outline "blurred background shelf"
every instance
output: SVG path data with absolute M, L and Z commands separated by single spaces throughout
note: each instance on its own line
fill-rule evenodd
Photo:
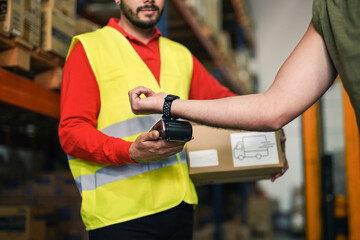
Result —
M 64 65 L 64 58 L 48 53 L 44 51 L 39 48 L 35 48 L 24 40 L 18 37 L 9 37 L 4 34 L 0 34 L 0 53 L 10 49 L 19 48 L 31 57 L 31 69 L 35 71 L 42 71 L 42 70 Z
M 0 68 L 0 101 L 16 106 L 54 118 L 59 119 L 60 117 L 60 97 L 59 93 L 52 91 L 41 86 L 23 77 L 17 75 L 9 71 Z

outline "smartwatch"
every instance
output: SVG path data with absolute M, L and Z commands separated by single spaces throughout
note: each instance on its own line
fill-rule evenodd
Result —
M 178 96 L 169 94 L 169 95 L 166 96 L 165 99 L 163 107 L 163 118 L 170 119 L 170 118 L 174 118 L 171 114 L 171 106 L 173 101 L 177 99 L 179 99 L 179 97 Z

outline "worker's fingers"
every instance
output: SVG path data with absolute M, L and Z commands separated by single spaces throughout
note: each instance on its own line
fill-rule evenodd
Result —
M 134 89 L 129 91 L 128 94 L 130 99 L 140 98 L 140 95 L 143 94 L 147 97 L 151 96 L 155 94 L 155 92 L 148 88 L 141 86 L 138 87 Z

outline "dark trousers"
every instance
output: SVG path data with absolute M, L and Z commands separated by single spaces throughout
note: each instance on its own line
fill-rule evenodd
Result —
M 171 209 L 159 213 L 133 220 L 112 225 L 98 229 L 89 231 L 89 239 L 92 240 L 191 240 L 193 233 L 194 213 L 193 206 L 182 202 L 181 204 Z

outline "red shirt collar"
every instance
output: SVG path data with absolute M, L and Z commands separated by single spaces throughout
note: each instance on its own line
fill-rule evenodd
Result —
M 112 27 L 116 29 L 120 32 L 128 39 L 134 41 L 134 40 L 140 42 L 137 38 L 131 35 L 126 32 L 118 25 L 119 19 L 117 18 L 111 18 L 108 23 L 107 26 Z M 157 26 L 155 26 L 155 32 L 151 39 L 148 41 L 150 42 L 155 39 L 158 39 L 161 35 L 161 33 Z

